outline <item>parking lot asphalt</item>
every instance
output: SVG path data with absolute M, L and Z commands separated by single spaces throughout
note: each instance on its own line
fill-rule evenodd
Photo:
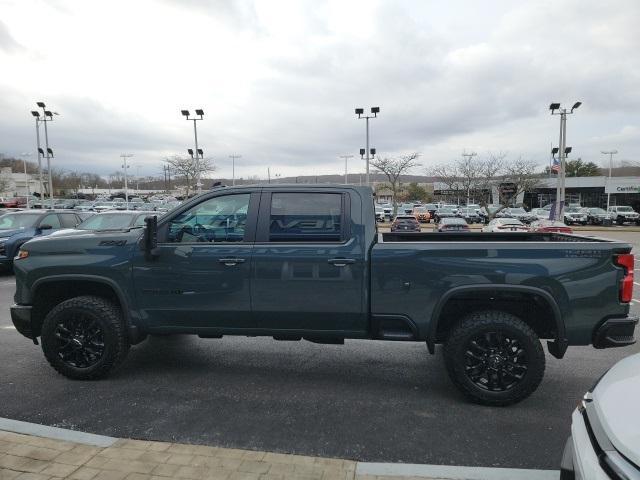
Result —
M 40 348 L 18 334 L 12 327 L 8 311 L 14 291 L 14 277 L 0 275 L 0 416 L 106 435 L 343 458 L 364 461 L 552 469 L 558 469 L 564 442 L 570 431 L 570 414 L 583 394 L 597 378 L 621 358 L 640 351 L 638 344 L 624 349 L 596 350 L 590 347 L 571 347 L 563 361 L 547 355 L 547 372 L 539 389 L 523 403 L 504 408 L 483 407 L 467 402 L 452 385 L 445 373 L 441 351 L 430 357 L 424 344 L 352 340 L 341 346 L 312 344 L 308 342 L 279 342 L 266 338 L 227 337 L 219 340 L 184 336 L 154 337 L 133 348 L 124 366 L 107 380 L 87 382 L 71 381 L 55 373 L 46 363 Z M 593 234 L 631 241 L 640 252 L 640 233 L 615 230 Z M 640 314 L 640 289 L 631 309 Z

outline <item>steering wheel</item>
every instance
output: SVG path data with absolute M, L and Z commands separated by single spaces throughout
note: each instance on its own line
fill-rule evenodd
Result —
M 202 235 L 206 233 L 206 230 L 204 226 L 200 224 L 194 224 L 191 228 L 191 233 L 194 235 Z

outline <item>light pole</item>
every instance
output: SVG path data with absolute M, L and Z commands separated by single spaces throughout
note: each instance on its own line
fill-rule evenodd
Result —
M 240 155 L 229 155 L 229 159 L 230 157 L 232 160 L 232 184 L 234 187 L 235 183 L 235 160 L 243 157 Z
M 469 153 L 463 152 L 462 155 L 470 164 L 472 157 L 477 156 L 477 152 L 473 152 Z M 467 190 L 467 200 L 466 205 L 468 208 L 468 206 L 470 202 L 470 189 L 471 183 L 470 178 L 468 183 Z
M 37 111 L 31 111 L 31 115 L 35 117 L 36 129 L 37 146 L 38 160 L 38 167 L 39 189 L 40 201 L 44 201 L 43 173 L 42 175 L 42 163 L 40 139 L 39 130 L 40 118 L 40 113 Z
M 198 185 L 200 184 L 199 177 L 199 165 L 200 165 L 199 161 L 203 159 L 203 150 L 199 148 L 194 153 L 193 149 L 189 148 L 188 147 L 187 151 L 190 156 L 192 160 L 196 160 L 194 164 L 196 168 L 195 169 L 196 185 L 197 193 L 200 193 Z M 187 180 L 188 182 L 188 177 Z
M 47 110 L 44 102 L 37 102 L 38 107 L 42 108 L 43 112 L 43 117 L 40 121 L 44 122 L 45 132 L 45 138 L 46 156 L 48 173 L 49 179 L 48 178 L 51 207 L 53 209 L 53 190 L 52 177 L 51 164 L 50 159 L 53 158 L 53 151 L 49 148 L 48 139 L 48 132 L 47 123 L 53 120 L 53 114 L 58 115 L 58 113 Z
M 348 159 L 353 158 L 353 155 L 342 155 L 338 157 L 344 159 L 345 165 L 345 174 L 344 183 L 347 184 L 348 184 L 348 167 L 347 165 Z
M 21 155 L 23 158 L 24 174 L 25 182 L 26 198 L 26 208 L 29 209 L 29 199 L 30 193 L 29 182 L 28 178 L 27 171 L 26 157 L 30 156 L 32 154 L 27 152 L 23 152 Z
M 123 167 L 124 171 L 124 181 L 125 197 L 125 201 L 127 204 L 127 210 L 128 208 L 128 168 L 130 167 L 127 163 L 127 158 L 133 157 L 133 154 L 124 154 L 124 153 L 119 156 L 123 159 L 122 169 Z
M 140 165 L 137 165 L 136 168 L 136 194 L 139 195 L 139 189 L 140 167 L 141 169 Z
M 371 107 L 370 111 L 372 115 L 364 115 L 364 108 L 355 108 L 355 113 L 359 119 L 365 118 L 366 122 L 366 181 L 366 185 L 370 187 L 370 182 L 369 163 L 370 159 L 369 154 L 369 118 L 377 118 L 377 114 L 381 111 L 379 107 Z
M 612 159 L 613 155 L 618 153 L 618 151 L 614 149 L 614 150 L 605 151 L 601 151 L 602 154 L 608 155 L 610 156 L 609 167 L 609 173 L 607 183 L 607 212 L 609 212 L 610 202 L 610 186 L 612 175 Z
M 198 148 L 197 125 L 197 121 L 202 120 L 204 113 L 202 109 L 196 109 L 195 112 L 199 117 L 199 118 L 194 117 L 190 118 L 190 114 L 189 110 L 181 110 L 181 114 L 186 117 L 184 119 L 193 121 L 194 128 L 194 132 L 195 148 L 196 153 L 202 152 L 202 150 Z M 201 193 L 200 172 L 200 167 L 198 155 L 196 154 L 195 161 L 196 178 L 196 182 L 197 194 Z
M 364 160 L 366 154 L 367 160 L 367 166 L 369 162 L 369 159 L 373 159 L 375 158 L 376 150 L 375 148 L 370 148 L 367 152 L 365 149 L 361 148 L 359 151 L 362 160 Z M 370 183 L 368 179 L 368 170 L 367 172 L 367 177 L 366 184 L 370 187 Z M 362 181 L 360 181 L 360 185 L 362 185 Z
M 566 165 L 566 157 L 567 153 L 566 146 L 566 116 L 574 113 L 574 110 L 581 106 L 582 102 L 575 102 L 571 109 L 561 108 L 561 103 L 551 103 L 549 107 L 552 115 L 560 115 L 559 155 L 559 165 L 558 180 L 556 190 L 556 203 L 554 213 L 554 219 L 557 221 L 563 221 L 564 217 L 565 189 Z

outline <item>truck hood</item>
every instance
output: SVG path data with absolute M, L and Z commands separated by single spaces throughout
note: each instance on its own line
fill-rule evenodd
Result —
M 619 452 L 637 465 L 640 465 L 640 416 L 638 412 L 638 400 L 640 396 L 640 354 L 634 354 L 620 361 L 605 374 L 598 384 L 593 393 L 593 399 L 598 418 L 610 441 Z
M 121 229 L 107 230 L 91 230 L 69 229 L 61 229 L 63 230 L 58 230 L 50 234 L 49 238 L 62 236 L 67 237 L 83 237 L 87 235 L 94 235 L 103 236 L 109 234 L 119 234 L 130 233 L 128 229 L 126 230 Z M 141 233 L 142 229 L 138 228 L 130 231 L 135 232 Z
M 25 244 L 24 248 L 29 251 L 35 254 L 63 254 L 84 253 L 107 247 L 131 247 L 135 245 L 142 234 L 143 229 L 138 228 L 128 231 L 105 231 L 97 232 L 82 230 L 68 230 L 60 234 L 34 238 Z

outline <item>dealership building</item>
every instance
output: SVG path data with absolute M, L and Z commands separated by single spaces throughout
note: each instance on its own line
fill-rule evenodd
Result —
M 586 207 L 597 207 L 606 208 L 608 194 L 610 194 L 610 205 L 631 206 L 637 211 L 640 207 L 640 176 L 619 177 L 594 176 L 590 177 L 565 177 L 566 204 L 579 204 Z M 556 195 L 557 177 L 543 179 L 538 187 L 532 191 L 525 194 L 523 202 L 530 208 L 542 207 L 554 201 Z
M 640 176 L 623 176 L 610 178 L 605 176 L 591 176 L 589 177 L 566 177 L 565 181 L 566 199 L 566 204 L 579 204 L 585 207 L 607 207 L 607 197 L 610 193 L 610 206 L 632 206 L 636 211 L 640 211 Z M 539 208 L 551 203 L 556 199 L 557 176 L 547 178 L 542 178 L 535 189 L 524 194 L 519 194 L 514 200 L 514 204 L 518 205 L 523 204 L 529 208 Z M 445 201 L 457 204 L 462 204 L 466 202 L 467 193 L 463 188 L 454 189 L 441 182 L 434 182 L 433 191 L 436 201 Z M 493 186 L 491 196 L 494 204 L 499 203 L 498 186 Z M 478 192 L 471 190 L 469 199 L 473 203 L 477 203 Z M 490 192 L 486 191 L 483 196 L 488 196 Z

